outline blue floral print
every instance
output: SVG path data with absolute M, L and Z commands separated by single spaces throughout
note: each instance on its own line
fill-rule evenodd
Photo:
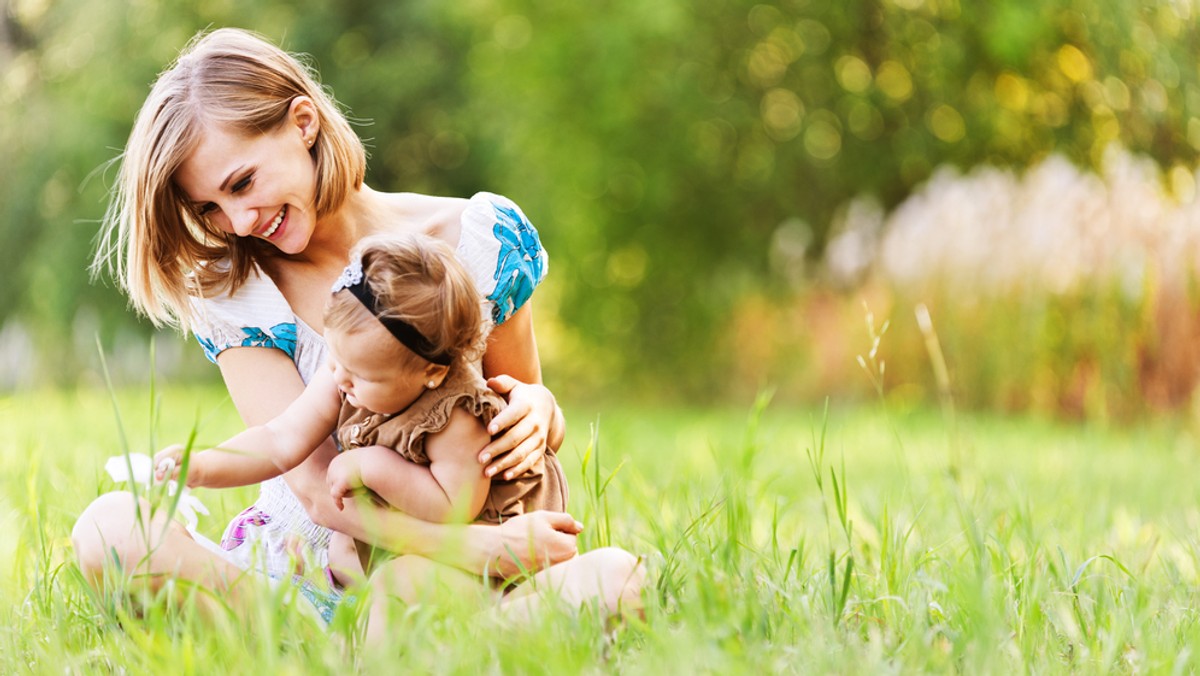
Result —
M 536 231 L 530 223 L 514 208 L 493 204 L 497 217 L 493 232 L 500 245 L 496 269 L 493 275 L 497 285 L 487 299 L 493 302 L 492 319 L 498 325 L 505 321 L 531 298 L 535 286 L 542 280 L 545 274 L 546 257 Z
M 216 358 L 220 351 L 216 346 L 212 340 L 204 338 L 198 334 L 194 334 L 197 341 L 202 348 L 205 356 L 210 362 L 216 363 Z
M 284 322 L 275 325 L 265 330 L 258 327 L 242 327 L 241 330 L 246 336 L 239 345 L 245 347 L 260 347 L 275 348 L 284 352 L 290 358 L 294 358 L 296 347 L 296 324 L 292 322 Z M 203 338 L 198 335 L 195 337 L 203 349 L 207 358 L 215 363 L 219 351 L 212 340 Z

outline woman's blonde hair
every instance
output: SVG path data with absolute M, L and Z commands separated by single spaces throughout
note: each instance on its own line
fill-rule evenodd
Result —
M 156 82 L 138 114 L 121 160 L 120 172 L 104 220 L 92 268 L 93 275 L 105 269 L 115 276 L 135 308 L 157 324 L 190 328 L 188 296 L 235 292 L 250 274 L 256 261 L 270 251 L 270 245 L 221 231 L 195 212 L 173 180 L 177 169 L 195 149 L 206 127 L 218 125 L 246 134 L 262 134 L 274 130 L 287 119 L 291 102 L 298 96 L 310 97 L 319 113 L 320 130 L 311 152 L 316 169 L 315 208 L 318 219 L 338 209 L 349 194 L 361 187 L 365 172 L 365 150 L 330 94 L 319 84 L 315 72 L 296 58 L 251 32 L 228 28 L 197 35 Z
M 411 325 L 428 341 L 430 354 L 445 355 L 453 361 L 477 359 L 483 349 L 481 300 L 473 280 L 445 243 L 424 235 L 371 236 L 358 244 L 350 257 L 361 260 L 364 281 L 377 300 L 383 316 L 399 319 Z M 354 333 L 368 326 L 379 326 L 378 319 L 355 295 L 344 289 L 333 294 L 327 302 L 324 318 L 324 330 Z M 427 361 L 395 340 L 403 368 L 421 367 Z

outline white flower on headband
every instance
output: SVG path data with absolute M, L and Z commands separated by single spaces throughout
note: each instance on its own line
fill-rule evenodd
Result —
M 363 271 L 361 259 L 354 259 L 350 263 L 343 271 L 331 288 L 331 293 L 336 293 L 341 290 L 362 282 L 363 276 Z
M 132 453 L 127 455 L 109 457 L 104 470 L 117 482 L 139 483 L 148 489 L 153 481 L 153 460 L 145 454 Z M 198 522 L 197 512 L 208 516 L 209 512 L 198 498 L 190 494 L 190 490 L 186 486 L 180 487 L 178 480 L 170 480 L 168 487 L 168 495 L 173 497 L 177 491 L 183 491 L 175 510 L 184 521 L 187 530 L 194 533 Z

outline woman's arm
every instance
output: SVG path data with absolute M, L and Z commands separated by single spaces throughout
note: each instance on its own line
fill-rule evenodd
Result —
M 332 461 L 329 470 L 330 491 L 340 503 L 359 487 L 366 487 L 394 508 L 426 521 L 439 522 L 455 521 L 470 522 L 480 513 L 492 482 L 479 473 L 474 454 L 488 442 L 489 438 L 481 421 L 463 408 L 453 408 L 447 426 L 441 431 L 425 438 L 425 451 L 430 461 L 428 465 L 417 464 L 402 457 L 393 449 L 381 446 L 374 446 L 345 451 Z
M 354 527 L 340 532 L 392 552 L 414 554 L 450 565 L 475 574 L 509 577 L 527 571 L 536 571 L 572 558 L 577 554 L 576 536 L 584 527 L 566 512 L 536 511 L 511 518 L 499 525 L 483 524 L 436 524 L 420 520 L 396 510 L 380 507 L 368 499 L 346 500 L 343 516 Z
M 518 476 L 534 464 L 543 454 L 547 445 L 557 450 L 565 433 L 565 421 L 552 393 L 541 384 L 541 370 L 532 320 L 532 301 L 526 303 L 502 324 L 496 326 L 490 334 L 483 362 L 484 375 L 490 378 L 488 385 L 507 398 L 510 404 L 489 424 L 488 432 L 495 437 L 479 454 L 480 464 L 492 463 L 485 468 L 485 475 L 490 477 L 503 470 L 505 478 Z

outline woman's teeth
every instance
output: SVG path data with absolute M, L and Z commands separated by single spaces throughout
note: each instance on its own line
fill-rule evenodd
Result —
M 266 230 L 262 232 L 261 236 L 264 238 L 270 238 L 275 232 L 286 216 L 287 206 L 285 205 L 280 211 Z

